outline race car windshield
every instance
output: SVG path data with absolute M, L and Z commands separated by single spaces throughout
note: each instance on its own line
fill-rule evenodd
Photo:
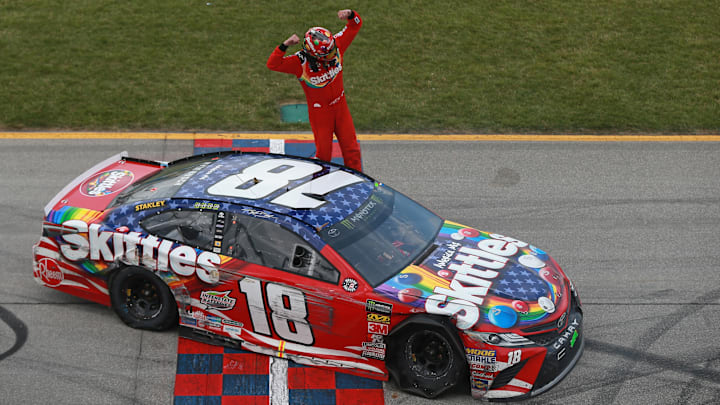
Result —
M 180 161 L 171 165 L 152 176 L 142 180 L 134 184 L 115 198 L 109 207 L 115 207 L 124 204 L 154 199 L 164 199 L 172 197 L 186 181 L 212 163 L 218 157 L 214 156 L 209 156 L 201 159 L 191 159 L 187 161 Z
M 374 191 L 364 204 L 343 220 L 331 226 L 324 228 L 320 233 L 323 239 L 351 264 L 371 286 L 375 287 L 400 272 L 427 249 L 434 240 L 443 222 L 441 218 L 402 194 L 384 185 L 376 185 Z

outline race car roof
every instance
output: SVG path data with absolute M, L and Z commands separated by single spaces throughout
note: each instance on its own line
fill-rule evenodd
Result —
M 376 184 L 372 178 L 361 173 L 336 164 L 318 160 L 276 154 L 231 152 L 208 154 L 169 163 L 168 170 L 177 164 L 193 162 L 197 163 L 188 165 L 189 169 L 178 172 L 174 184 L 180 185 L 172 198 L 216 201 L 251 206 L 291 216 L 318 229 L 339 222 L 360 207 L 371 194 Z

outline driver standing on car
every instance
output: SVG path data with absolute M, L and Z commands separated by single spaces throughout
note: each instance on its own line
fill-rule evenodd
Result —
M 301 43 L 299 38 L 295 33 L 274 49 L 267 62 L 267 67 L 272 70 L 296 75 L 302 86 L 307 100 L 309 119 L 314 137 L 316 149 L 316 158 L 330 162 L 332 155 L 333 132 L 337 138 L 342 152 L 345 165 L 358 171 L 362 170 L 361 154 L 354 126 L 345 97 L 343 81 L 343 55 L 363 24 L 358 13 L 348 9 L 338 11 L 338 18 L 348 21 L 346 25 L 339 33 L 334 35 L 327 29 L 320 27 L 309 28 L 304 37 L 301 50 L 290 56 L 284 56 L 288 47 Z

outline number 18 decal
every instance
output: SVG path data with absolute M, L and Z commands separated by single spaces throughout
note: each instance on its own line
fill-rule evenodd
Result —
M 521 350 L 517 350 L 513 351 L 508 352 L 508 365 L 513 365 L 519 363 L 521 359 Z
M 288 186 L 291 181 L 302 179 L 322 171 L 323 167 L 317 164 L 305 161 L 288 159 L 267 159 L 246 168 L 241 172 L 227 177 L 209 187 L 207 193 L 214 195 L 251 199 L 261 199 L 267 197 L 271 194 Z M 295 209 L 307 208 L 312 209 L 317 208 L 327 202 L 307 195 L 322 196 L 345 186 L 363 181 L 361 177 L 345 171 L 339 170 L 317 177 L 292 188 L 272 200 L 272 203 Z
M 312 345 L 314 341 L 312 330 L 307 320 L 308 315 L 306 302 L 304 293 L 300 289 L 274 283 L 266 283 L 265 292 L 273 327 L 278 336 L 285 340 L 306 345 Z M 240 290 L 246 297 L 249 312 L 254 332 L 266 335 L 273 335 L 266 315 L 268 311 L 265 306 L 265 301 L 263 297 L 262 284 L 259 280 L 245 277 L 239 283 Z

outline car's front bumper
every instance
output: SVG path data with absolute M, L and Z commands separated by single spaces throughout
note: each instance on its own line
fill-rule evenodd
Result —
M 492 401 L 513 401 L 525 399 L 538 395 L 551 389 L 567 376 L 582 356 L 584 345 L 583 314 L 578 299 L 573 296 L 571 302 L 565 327 L 559 331 L 555 330 L 550 332 L 526 336 L 534 341 L 535 345 L 511 348 L 496 347 L 497 351 L 497 358 L 494 365 L 497 369 L 493 379 L 483 380 L 477 384 L 475 380 L 486 378 L 487 373 L 473 371 L 474 365 L 469 361 L 471 377 L 471 393 L 473 398 Z M 521 357 L 519 362 L 509 363 L 508 349 L 516 352 L 521 350 Z M 502 361 L 508 358 L 508 363 Z

